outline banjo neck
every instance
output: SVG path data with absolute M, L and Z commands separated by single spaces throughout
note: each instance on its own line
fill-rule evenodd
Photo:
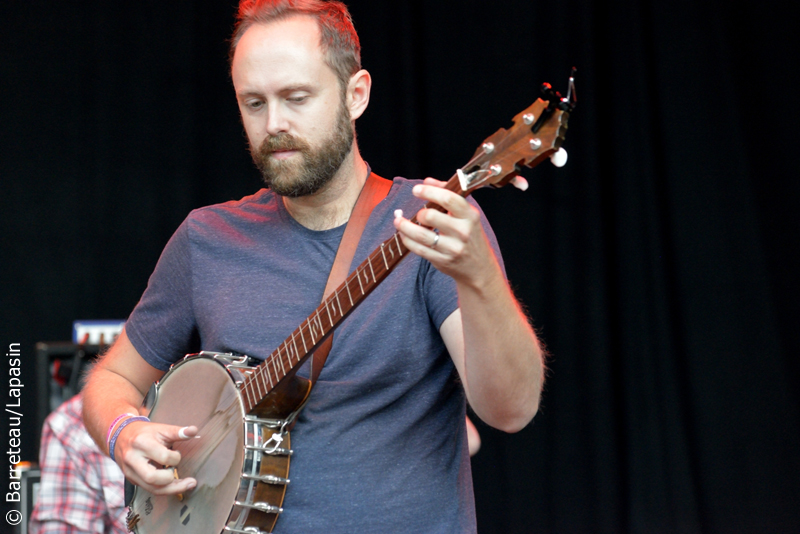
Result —
M 409 251 L 396 232 L 392 237 L 380 244 L 318 307 L 244 380 L 241 390 L 245 411 L 250 412 L 286 377 L 299 368 L 346 317 L 360 303 L 386 278 Z

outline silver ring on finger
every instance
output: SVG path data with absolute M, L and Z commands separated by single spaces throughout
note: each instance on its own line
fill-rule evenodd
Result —
M 433 241 L 431 245 L 430 246 L 431 249 L 434 249 L 439 241 L 440 235 L 439 233 L 435 233 L 435 236 Z

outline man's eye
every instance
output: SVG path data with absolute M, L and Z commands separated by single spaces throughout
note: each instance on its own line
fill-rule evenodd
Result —
M 263 102 L 259 101 L 252 101 L 247 104 L 248 107 L 255 110 L 255 109 L 259 109 L 263 104 Z
M 300 103 L 304 102 L 307 98 L 307 97 L 308 96 L 305 95 L 301 96 L 296 96 L 290 97 L 287 99 L 289 102 L 296 103 Z

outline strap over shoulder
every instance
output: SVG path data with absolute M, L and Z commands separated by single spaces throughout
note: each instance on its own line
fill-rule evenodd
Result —
M 344 232 L 324 291 L 323 300 L 337 287 L 343 283 L 348 275 L 353 258 L 362 234 L 371 213 L 375 206 L 386 197 L 392 187 L 392 181 L 388 180 L 370 172 L 354 207 Z M 332 345 L 333 335 L 332 333 L 319 347 L 314 353 L 311 368 L 311 383 L 315 385 Z

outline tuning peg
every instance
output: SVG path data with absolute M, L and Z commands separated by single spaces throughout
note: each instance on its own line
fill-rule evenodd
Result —
M 568 91 L 566 97 L 562 98 L 559 107 L 562 110 L 571 113 L 574 109 L 577 103 L 577 96 L 575 86 L 575 77 L 577 69 L 573 66 L 568 83 Z
M 550 159 L 553 165 L 557 167 L 563 167 L 567 163 L 568 157 L 567 151 L 560 147 L 557 151 L 550 156 Z
M 526 191 L 528 189 L 529 185 L 526 179 L 518 175 L 511 179 L 509 183 L 518 189 L 522 191 Z

